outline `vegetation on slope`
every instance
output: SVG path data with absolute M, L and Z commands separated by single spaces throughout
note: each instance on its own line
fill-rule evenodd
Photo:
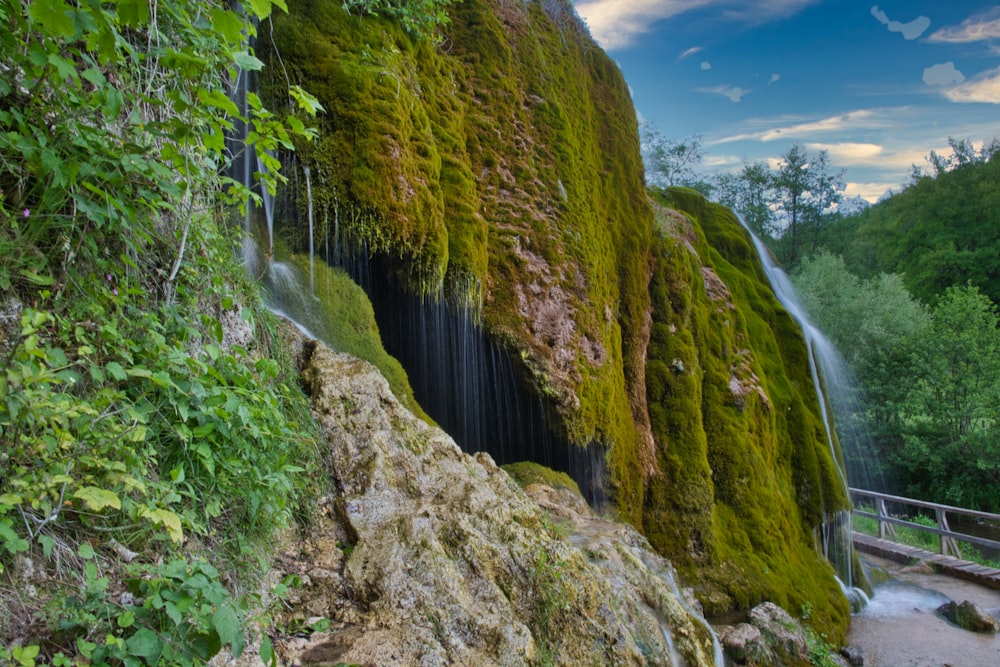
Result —
M 934 175 L 915 172 L 913 181 L 905 190 L 829 227 L 821 247 L 844 258 L 849 270 L 866 279 L 880 273 L 900 275 L 913 296 L 926 303 L 932 302 L 948 287 L 972 283 L 996 303 L 1000 303 L 1000 187 L 1000 145 L 995 142 L 975 152 L 967 142 L 951 141 L 954 154 L 947 159 L 931 154 Z
M 245 642 L 245 602 L 230 591 L 250 584 L 274 529 L 287 524 L 320 483 L 303 468 L 320 469 L 305 403 L 275 342 L 272 326 L 242 268 L 235 264 L 234 239 L 218 225 L 251 195 L 244 187 L 218 174 L 229 157 L 224 136 L 240 113 L 227 97 L 226 80 L 261 64 L 245 46 L 246 19 L 217 1 L 185 0 L 158 5 L 155 14 L 145 2 L 73 3 L 53 0 L 29 3 L 0 2 L 0 302 L 0 567 L 9 582 L 0 591 L 0 661 L 21 664 L 192 664 L 204 662 L 225 646 L 238 655 Z M 310 135 L 300 122 L 286 126 L 252 99 L 248 125 L 261 150 L 290 144 L 290 134 Z M 268 16 L 273 3 L 263 0 L 248 8 L 258 19 Z M 266 188 L 280 179 L 270 162 L 271 175 L 260 174 Z M 309 97 L 294 89 L 293 94 L 312 109 Z M 212 562 L 229 564 L 223 573 Z

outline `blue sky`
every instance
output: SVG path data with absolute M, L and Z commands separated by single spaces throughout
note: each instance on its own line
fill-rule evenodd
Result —
M 668 137 L 679 138 L 701 135 L 707 171 L 737 169 L 746 161 L 768 160 L 773 164 L 796 140 L 812 151 L 826 149 L 834 166 L 846 169 L 847 195 L 874 200 L 907 181 L 912 163 L 927 168 L 925 157 L 931 150 L 946 154 L 948 136 L 980 143 L 1000 136 L 1000 3 L 963 0 L 900 0 L 884 2 L 841 0 L 576 0 L 575 5 L 596 39 L 620 66 L 630 87 L 638 114 Z

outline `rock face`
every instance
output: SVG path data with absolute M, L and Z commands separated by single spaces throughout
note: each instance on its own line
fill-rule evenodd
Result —
M 303 383 L 329 449 L 329 460 L 337 493 L 323 501 L 313 533 L 279 559 L 287 573 L 297 574 L 304 584 L 290 593 L 291 610 L 278 626 L 303 629 L 321 617 L 332 621 L 327 631 L 276 642 L 282 657 L 308 664 L 447 665 L 606 664 L 627 665 L 713 664 L 713 643 L 704 621 L 687 607 L 672 581 L 670 568 L 632 528 L 595 519 L 579 497 L 567 499 L 549 487 L 532 488 L 547 514 L 484 454 L 465 455 L 447 435 L 403 409 L 373 365 L 334 351 L 315 341 L 302 342 Z
M 937 609 L 937 613 L 960 627 L 974 632 L 989 633 L 995 633 L 1000 632 L 1000 622 L 976 604 L 966 600 L 961 603 L 949 602 L 942 605 Z
M 464 0 L 449 7 L 450 23 L 441 30 L 448 48 L 414 39 L 389 18 L 352 16 L 337 0 L 288 0 L 289 14 L 274 17 L 271 39 L 259 40 L 260 56 L 288 76 L 272 78 L 277 109 L 292 82 L 315 94 L 325 107 L 316 141 L 299 147 L 297 160 L 312 170 L 312 207 L 347 266 L 371 294 L 386 350 L 417 350 L 407 372 L 412 379 L 480 365 L 461 356 L 469 341 L 460 336 L 438 360 L 414 340 L 441 341 L 456 322 L 437 320 L 423 302 L 456 306 L 504 353 L 495 360 L 509 361 L 550 427 L 571 452 L 598 452 L 599 460 L 578 475 L 603 497 L 689 580 L 710 615 L 748 609 L 767 599 L 793 610 L 810 603 L 813 623 L 839 642 L 848 622 L 849 608 L 829 566 L 814 549 L 825 518 L 847 508 L 847 498 L 823 424 L 800 328 L 774 298 L 748 236 L 730 212 L 685 189 L 650 193 L 645 189 L 634 108 L 620 71 L 592 40 L 568 1 Z M 485 396 L 462 381 L 434 383 L 429 392 L 449 396 L 443 403 L 462 416 L 474 416 L 469 396 Z M 308 245 L 307 215 L 278 233 L 303 252 Z M 307 194 L 299 187 L 286 196 L 302 204 Z M 467 452 L 487 448 L 461 437 Z M 397 303 L 417 303 L 411 319 Z

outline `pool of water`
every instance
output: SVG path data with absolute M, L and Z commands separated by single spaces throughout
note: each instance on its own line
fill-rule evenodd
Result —
M 853 615 L 847 643 L 862 648 L 866 667 L 995 667 L 1000 666 L 1000 640 L 998 636 L 975 633 L 961 629 L 935 614 L 938 606 L 950 600 L 958 602 L 970 600 L 1000 619 L 1000 592 L 958 579 L 915 568 L 904 568 L 894 563 L 877 561 L 889 571 L 889 579 L 875 587 L 870 602 L 865 609 Z

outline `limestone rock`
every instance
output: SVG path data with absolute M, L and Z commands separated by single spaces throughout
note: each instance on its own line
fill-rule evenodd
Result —
M 938 607 L 937 613 L 962 628 L 973 632 L 990 633 L 997 633 L 1000 629 L 1000 622 L 979 606 L 969 601 L 964 601 L 960 604 L 950 601 Z
M 727 654 L 737 662 L 743 664 L 750 660 L 754 660 L 767 655 L 767 649 L 760 631 L 755 627 L 747 623 L 742 623 L 735 625 L 721 626 L 718 630 L 719 638 Z
M 765 602 L 752 609 L 749 616 L 750 624 L 758 628 L 769 644 L 780 656 L 795 659 L 807 659 L 808 651 L 801 625 L 784 610 L 771 602 Z
M 288 608 L 278 627 L 303 627 L 312 616 L 330 619 L 329 630 L 277 638 L 275 644 L 283 660 L 303 664 L 452 665 L 608 664 L 623 665 L 713 664 L 713 644 L 705 621 L 689 611 L 672 580 L 669 564 L 650 550 L 644 538 L 631 528 L 596 519 L 579 499 L 562 499 L 550 486 L 534 491 L 549 511 L 548 515 L 485 454 L 465 455 L 446 434 L 413 416 L 393 397 L 384 378 L 371 365 L 344 354 L 335 353 L 316 341 L 304 342 L 302 379 L 327 446 L 337 493 L 320 503 L 313 532 L 287 548 L 279 563 L 286 573 L 298 575 L 303 585 L 288 594 Z M 666 633 L 670 632 L 678 655 L 672 659 Z M 569 525 L 558 529 L 552 517 Z

